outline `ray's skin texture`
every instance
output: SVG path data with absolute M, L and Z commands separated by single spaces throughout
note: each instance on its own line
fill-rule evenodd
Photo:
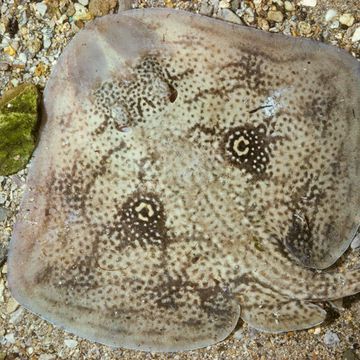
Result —
M 360 128 L 359 63 L 343 52 L 319 43 L 269 34 L 178 11 L 153 9 L 132 11 L 96 20 L 79 33 L 64 52 L 45 90 L 46 121 L 30 172 L 28 186 L 11 244 L 9 263 L 9 281 L 14 297 L 30 310 L 76 334 L 105 344 L 143 350 L 174 351 L 198 348 L 220 341 L 231 333 L 240 318 L 259 330 L 277 332 L 307 328 L 322 322 L 327 314 L 317 303 L 360 292 L 360 272 L 315 271 L 331 266 L 346 250 L 359 225 L 360 194 L 359 175 Z

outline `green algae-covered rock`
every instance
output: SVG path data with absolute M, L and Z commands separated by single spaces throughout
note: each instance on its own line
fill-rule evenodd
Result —
M 35 135 L 38 122 L 38 102 L 39 94 L 35 85 L 29 84 L 23 84 L 6 92 L 0 100 L 0 175 L 9 175 L 15 173 L 25 167 L 35 147 L 36 140 Z

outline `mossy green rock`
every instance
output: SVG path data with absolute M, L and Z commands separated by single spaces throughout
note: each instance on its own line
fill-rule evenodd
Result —
M 0 100 L 0 175 L 9 175 L 15 173 L 25 167 L 35 147 L 36 141 L 36 131 L 38 123 L 38 104 L 39 94 L 35 85 L 29 84 L 23 84 L 6 92 Z

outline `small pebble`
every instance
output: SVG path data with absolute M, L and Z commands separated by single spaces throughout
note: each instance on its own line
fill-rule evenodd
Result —
M 51 37 L 50 37 L 46 34 L 44 34 L 43 41 L 43 45 L 44 49 L 48 49 L 51 45 Z
M 74 5 L 75 9 L 75 15 L 74 13 L 73 18 L 76 22 L 76 20 L 82 20 L 86 21 L 90 20 L 92 16 L 91 15 L 88 11 L 87 8 L 79 3 L 75 3 Z
M 25 53 L 20 53 L 18 57 L 18 59 L 21 63 L 26 64 L 27 60 L 27 57 Z
M 284 6 L 286 11 L 293 11 L 295 10 L 295 6 L 292 2 L 288 1 L 285 1 Z
M 251 7 L 247 7 L 249 8 L 246 8 L 245 12 L 242 18 L 247 24 L 250 24 L 254 22 L 255 18 L 254 12 Z
M 353 15 L 348 13 L 341 15 L 339 18 L 340 23 L 348 27 L 352 26 L 354 23 L 355 19 Z
M 328 9 L 326 13 L 324 19 L 325 17 L 325 21 L 328 22 L 332 21 L 337 15 L 337 11 L 334 9 Z
M 352 36 L 351 41 L 354 43 L 358 41 L 360 41 L 360 27 L 358 27 L 355 31 Z M 358 236 L 359 240 L 359 248 L 360 246 L 360 236 Z
M 5 71 L 9 70 L 10 66 L 9 63 L 0 61 L 0 71 Z
M 84 6 L 87 6 L 89 2 L 88 0 L 78 0 L 79 3 Z
M 314 329 L 314 335 L 319 335 L 321 332 L 321 328 L 318 327 Z
M 134 0 L 119 0 L 118 3 L 118 12 L 127 10 L 132 9 L 132 1 Z
M 263 18 L 258 17 L 257 20 L 258 26 L 263 30 L 268 31 L 269 29 L 269 24 L 267 20 Z
M 3 279 L 0 276 L 0 303 L 2 303 L 4 301 L 3 294 L 5 288 Z
M 6 31 L 6 28 L 5 23 L 1 22 L 0 23 L 0 35 L 4 35 Z
M 311 32 L 311 25 L 308 23 L 304 21 L 302 21 L 298 23 L 298 28 L 301 35 L 309 35 Z
M 173 0 L 164 0 L 164 3 L 165 7 L 170 8 L 174 8 L 175 5 L 174 4 Z
M 2 271 L 1 269 L 2 274 L 7 274 L 7 264 L 5 264 L 2 269 Z M 1 245 L 0 248 L 1 250 Z
M 267 18 L 270 21 L 279 22 L 279 23 L 283 21 L 283 14 L 279 11 L 270 10 L 268 13 Z
M 19 21 L 19 27 L 23 27 L 22 26 L 26 25 L 27 21 L 28 21 L 28 17 L 26 11 L 24 11 L 20 14 Z
M 71 349 L 76 347 L 78 343 L 76 340 L 70 339 L 65 339 L 64 341 L 65 345 L 69 348 L 71 348 Z
M 22 318 L 24 313 L 24 309 L 21 307 L 20 306 L 17 310 L 12 313 L 10 317 L 10 321 L 8 321 L 12 324 L 16 324 L 21 321 Z
M 28 41 L 30 42 L 27 44 L 27 48 L 29 51 L 31 55 L 35 56 L 40 50 L 42 46 L 42 41 L 40 39 L 36 38 Z
M 339 28 L 340 24 L 338 20 L 336 20 L 332 22 L 329 27 L 332 29 L 336 29 Z
M 6 199 L 6 194 L 4 192 L 0 192 L 0 205 L 3 205 L 5 203 Z
M 201 3 L 199 13 L 206 16 L 211 16 L 213 12 L 214 8 L 215 7 L 206 0 L 203 0 Z
M 354 250 L 356 249 L 356 250 L 360 248 L 360 233 L 358 233 L 354 238 L 351 243 L 350 247 Z M 357 31 L 358 29 L 359 35 L 358 33 L 359 39 L 356 40 L 360 40 L 360 26 L 355 32 Z M 354 32 L 354 34 L 352 38 L 352 42 L 354 42 L 353 38 L 355 34 Z
M 45 3 L 41 2 L 40 3 L 36 3 L 35 8 L 36 6 L 36 9 L 39 13 L 42 17 L 43 16 L 46 14 L 47 10 L 47 5 Z
M 328 330 L 324 336 L 323 340 L 324 340 L 325 345 L 326 345 L 329 347 L 333 347 L 337 346 L 340 342 L 340 340 L 337 334 L 336 333 L 329 330 Z
M 4 244 L 0 242 L 0 267 L 2 266 L 6 259 L 7 255 L 7 246 Z
M 315 7 L 317 4 L 317 0 L 301 0 L 300 3 L 300 5 L 305 6 L 311 7 Z
M 0 208 L 0 223 L 6 220 L 9 214 L 9 210 L 5 208 L 1 207 Z
M 241 329 L 237 331 L 233 334 L 233 337 L 238 340 L 242 340 L 244 338 L 244 334 L 242 330 Z
M 231 4 L 230 5 L 230 0 L 221 0 L 219 3 L 219 7 L 222 8 L 230 8 Z
M 15 299 L 11 297 L 8 301 L 7 304 L 6 308 L 6 312 L 9 314 L 13 313 L 19 306 L 19 304 Z
M 3 51 L 4 51 L 4 53 L 10 56 L 14 56 L 16 55 L 16 51 L 12 46 L 9 46 L 5 47 Z
M 90 0 L 89 5 L 89 12 L 94 16 L 103 16 L 107 14 L 116 7 L 117 3 L 117 0 Z
M 249 326 L 248 331 L 248 336 L 249 338 L 253 338 L 257 336 L 259 334 L 259 330 L 258 330 L 254 328 Z
M 218 16 L 223 19 L 229 22 L 240 24 L 242 24 L 242 22 L 241 20 L 234 12 L 227 8 L 222 8 L 224 9 L 219 9 Z
M 17 87 L 19 84 L 19 79 L 13 79 L 12 78 L 11 83 L 13 86 L 13 87 Z
M 56 358 L 56 356 L 52 354 L 41 354 L 38 359 L 39 360 L 55 360 Z
M 68 7 L 64 18 L 63 19 L 60 23 L 62 23 L 66 20 L 67 20 L 68 15 L 70 17 L 74 15 L 75 13 L 75 7 L 73 3 L 71 2 Z
M 5 344 L 14 344 L 15 342 L 15 337 L 14 333 L 8 333 L 10 334 L 6 334 L 4 337 L 4 340 Z

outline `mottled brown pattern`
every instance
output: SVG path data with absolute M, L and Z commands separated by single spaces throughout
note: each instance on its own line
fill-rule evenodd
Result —
M 254 179 L 258 180 L 266 173 L 267 165 L 270 161 L 271 155 L 271 143 L 275 143 L 277 139 L 269 134 L 267 134 L 267 128 L 264 123 L 255 127 L 248 123 L 243 126 L 230 129 L 224 136 L 223 145 L 221 151 L 225 154 L 225 158 L 233 165 L 242 169 L 247 173 L 251 174 Z M 251 111 L 252 114 L 255 111 Z
M 9 282 L 15 297 L 26 307 L 72 332 L 98 342 L 141 350 L 174 351 L 203 347 L 222 340 L 232 332 L 240 318 L 259 330 L 275 332 L 308 328 L 323 321 L 327 312 L 319 305 L 323 301 L 340 298 L 360 291 L 360 270 L 344 273 L 321 271 L 334 263 L 347 248 L 359 224 L 360 187 L 359 182 L 359 113 L 359 64 L 349 56 L 325 45 L 263 33 L 190 14 L 165 10 L 130 11 L 96 20 L 77 36 L 64 53 L 45 90 L 45 108 L 48 118 L 31 168 L 27 191 L 12 242 L 9 263 Z M 15 265 L 20 262 L 29 270 L 25 274 Z M 74 51 L 79 61 L 74 62 Z

